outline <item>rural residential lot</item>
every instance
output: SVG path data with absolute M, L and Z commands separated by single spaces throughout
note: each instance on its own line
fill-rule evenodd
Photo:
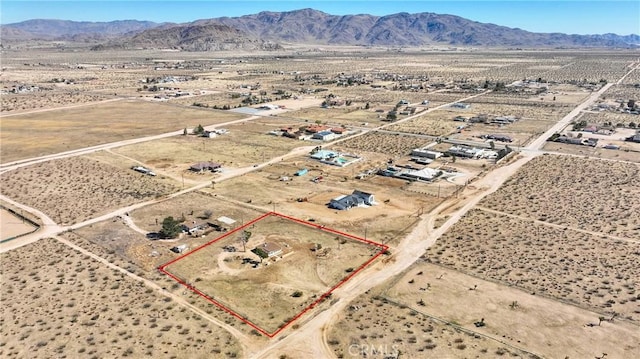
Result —
M 640 114 L 640 65 L 637 51 L 405 49 L 394 51 L 381 47 L 292 48 L 271 52 L 217 52 L 213 54 L 153 50 L 65 51 L 35 48 L 2 50 L 0 133 L 1 277 L 0 358 L 144 357 L 205 358 L 640 358 Z

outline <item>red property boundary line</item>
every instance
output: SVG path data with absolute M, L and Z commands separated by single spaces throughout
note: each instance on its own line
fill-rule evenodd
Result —
M 265 214 L 210 241 L 193 250 L 170 261 L 158 267 L 159 271 L 170 277 L 180 284 L 208 301 L 229 314 L 235 317 L 267 337 L 272 338 L 276 336 L 290 325 L 328 297 L 339 287 L 365 268 L 390 248 L 386 245 L 372 241 L 320 225 L 281 214 L 272 211 Z M 331 288 L 303 310 L 291 319 L 282 325 L 273 332 L 268 332 L 246 318 L 237 313 L 167 270 L 168 266 L 180 260 L 249 226 L 269 216 L 275 216 L 321 230 L 339 235 L 365 243 L 380 248 L 380 250 L 374 256 L 346 276 L 337 284 Z

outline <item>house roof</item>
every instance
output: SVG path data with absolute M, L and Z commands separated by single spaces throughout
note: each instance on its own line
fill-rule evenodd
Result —
M 219 164 L 214 162 L 206 161 L 204 162 L 199 162 L 194 164 L 190 166 L 190 169 L 198 170 L 209 169 L 214 169 L 219 168 L 222 166 Z
M 269 254 L 270 253 L 275 253 L 282 250 L 281 246 L 275 243 L 271 242 L 265 242 L 259 247 L 263 250 Z

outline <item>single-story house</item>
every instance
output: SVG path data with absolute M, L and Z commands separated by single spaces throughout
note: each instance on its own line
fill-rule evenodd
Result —
M 423 181 L 431 181 L 441 175 L 442 171 L 437 170 L 430 168 L 426 167 L 418 170 L 412 170 L 401 173 L 398 177 L 405 179 Z
M 281 255 L 283 252 L 282 248 L 278 244 L 271 242 L 267 242 L 265 243 L 264 243 L 257 248 L 259 248 L 266 253 L 268 257 L 272 257 L 274 256 Z
M 354 190 L 353 194 L 347 195 L 343 195 L 335 198 L 330 201 L 329 206 L 331 208 L 339 210 L 347 210 L 353 207 L 364 206 L 369 206 L 374 204 L 374 197 L 372 194 L 364 192 L 358 190 Z
M 444 154 L 436 151 L 432 151 L 427 148 L 417 148 L 412 150 L 411 155 L 411 156 L 420 157 L 425 157 L 431 159 L 436 159 L 442 156 Z
M 194 235 L 209 228 L 209 224 L 205 222 L 191 221 L 192 222 L 184 223 L 182 225 L 182 230 L 185 232 L 189 233 L 190 235 Z
M 331 131 L 328 130 L 319 132 L 313 134 L 312 139 L 315 139 L 324 141 L 328 141 L 334 139 L 338 137 L 338 135 Z
M 213 171 L 217 169 L 221 168 L 221 165 L 217 163 L 208 161 L 204 161 L 206 162 L 199 162 L 190 166 L 189 170 L 196 172 L 201 172 L 209 170 Z
M 316 133 L 329 130 L 330 128 L 330 127 L 322 125 L 311 125 L 306 128 L 306 130 L 307 132 L 312 133 Z

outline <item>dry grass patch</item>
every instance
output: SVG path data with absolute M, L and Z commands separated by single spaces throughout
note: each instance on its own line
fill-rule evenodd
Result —
M 3 184 L 3 194 L 19 202 L 38 209 L 50 216 L 57 223 L 67 225 L 79 222 L 106 213 L 110 210 L 162 196 L 172 193 L 176 188 L 171 182 L 155 177 L 146 176 L 130 170 L 126 170 L 84 157 L 75 157 L 50 161 L 18 169 L 2 174 L 0 178 Z
M 386 127 L 387 130 L 417 134 L 439 136 L 445 136 L 455 132 L 460 123 L 452 121 L 454 117 L 461 114 L 456 112 L 444 110 L 436 110 L 422 115 L 416 118 Z
M 323 294 L 369 260 L 380 248 L 342 236 L 275 216 L 270 216 L 197 251 L 169 265 L 166 270 L 210 296 L 268 332 L 273 332 L 318 299 Z M 255 248 L 259 248 L 266 243 L 278 246 L 283 253 L 261 260 L 257 254 L 250 252 Z M 252 233 L 244 246 L 241 241 L 244 232 Z M 237 251 L 228 253 L 222 248 L 226 246 L 236 247 Z M 261 263 L 256 266 L 246 262 L 245 258 Z
M 349 139 L 339 145 L 358 151 L 376 152 L 385 154 L 391 157 L 406 156 L 410 154 L 412 149 L 421 147 L 431 142 L 423 138 L 405 135 L 390 134 L 378 132 L 368 132 L 366 134 Z
M 65 106 L 81 104 L 106 100 L 108 97 L 99 94 L 78 92 L 62 92 L 45 91 L 26 94 L 14 94 L 2 95 L 1 108 L 0 112 L 6 113 L 16 111 Z
M 103 358 L 146 357 L 232 358 L 240 355 L 241 350 L 237 341 L 228 333 L 123 274 L 112 270 L 52 239 L 46 239 L 1 255 L 0 271 L 2 278 L 2 296 L 0 300 L 3 308 L 0 326 L 1 341 L 0 356 L 7 358 L 98 357 Z
M 353 358 L 376 357 L 376 353 L 385 357 L 396 357 L 399 353 L 409 358 L 474 358 L 493 357 L 531 358 L 520 350 L 490 339 L 447 325 L 405 305 L 392 302 L 383 297 L 371 294 L 365 294 L 352 302 L 348 308 L 340 314 L 340 319 L 330 329 L 327 337 L 329 346 L 338 358 Z
M 497 210 L 530 218 L 587 230 L 635 239 L 640 238 L 640 205 L 636 199 L 640 197 L 640 188 L 634 180 L 640 177 L 640 166 L 628 163 L 590 159 L 568 156 L 558 156 L 548 155 L 535 158 L 521 169 L 496 192 L 482 201 L 481 205 Z
M 220 111 L 194 109 L 158 103 L 124 100 L 80 107 L 4 117 L 2 119 L 0 137 L 2 144 L 2 162 L 61 152 L 84 147 L 181 130 L 186 127 L 193 128 L 199 124 L 207 125 L 240 119 L 241 115 Z
M 640 243 L 616 240 L 504 216 L 480 210 L 474 210 L 468 214 L 442 237 L 426 253 L 424 257 L 428 261 L 488 279 L 504 282 L 532 292 L 574 303 L 601 313 L 617 313 L 626 319 L 636 321 L 640 319 L 637 302 L 640 298 L 640 288 L 637 281 L 640 271 L 635 263 L 640 251 Z
M 256 125 L 249 122 L 246 126 L 238 125 L 226 127 L 230 133 L 213 138 L 207 138 L 192 136 L 177 136 L 121 147 L 113 150 L 113 152 L 127 156 L 156 167 L 173 173 L 177 175 L 188 169 L 191 164 L 203 161 L 211 161 L 219 163 L 226 167 L 243 167 L 266 161 L 275 157 L 285 155 L 291 150 L 306 144 L 303 142 L 283 137 L 277 137 L 266 134 L 277 127 L 266 125 Z
M 460 325 L 479 334 L 488 336 L 546 358 L 592 358 L 606 352 L 611 357 L 620 358 L 640 355 L 640 334 L 637 325 L 616 318 L 609 322 L 609 315 L 599 326 L 599 314 L 509 286 L 485 280 L 444 267 L 425 263 L 417 262 L 407 270 L 388 284 L 389 288 L 385 290 L 384 296 L 411 308 Z M 485 326 L 478 328 L 473 324 L 483 318 Z

